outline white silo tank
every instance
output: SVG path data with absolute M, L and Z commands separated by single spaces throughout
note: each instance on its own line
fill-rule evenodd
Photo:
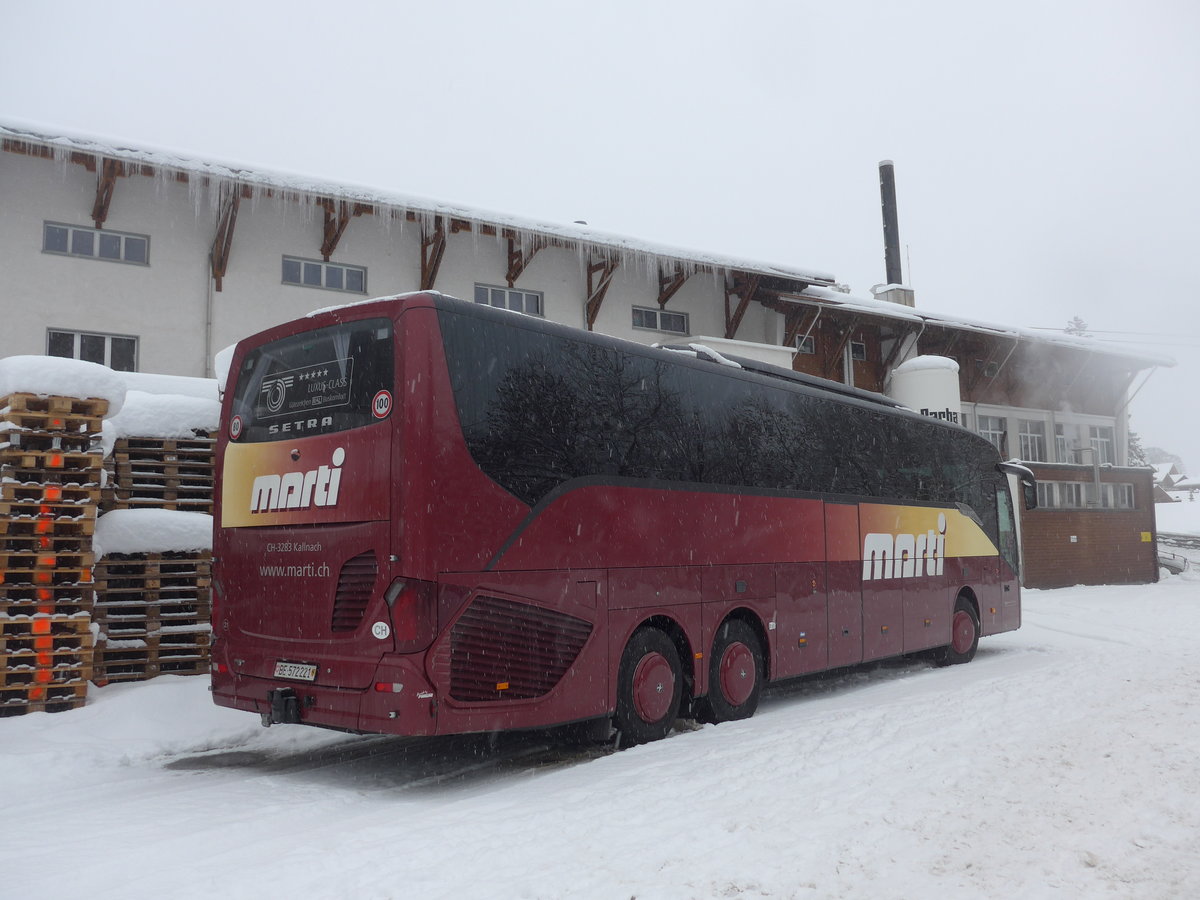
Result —
M 955 360 L 941 356 L 925 355 L 911 358 L 894 369 L 887 394 L 901 404 L 923 415 L 961 424 L 961 399 L 959 383 L 959 365 Z

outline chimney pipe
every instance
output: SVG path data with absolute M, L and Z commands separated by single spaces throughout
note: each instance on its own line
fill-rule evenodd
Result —
M 885 247 L 886 284 L 903 284 L 897 213 L 894 168 L 892 160 L 884 160 L 879 163 L 880 185 Z

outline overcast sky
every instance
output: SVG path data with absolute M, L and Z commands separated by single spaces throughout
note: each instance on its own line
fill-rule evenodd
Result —
M 840 0 L 528 2 L 225 2 L 0 2 L 0 116 L 213 160 L 302 173 L 558 223 L 582 219 L 594 227 L 652 241 L 830 272 L 862 297 L 884 278 L 877 163 L 895 160 L 905 277 L 922 308 L 1007 325 L 1060 328 L 1078 314 L 1103 338 L 1140 341 L 1179 360 L 1178 368 L 1157 371 L 1133 402 L 1133 425 L 1147 443 L 1174 451 L 1200 470 L 1200 278 L 1200 5 L 1193 0 L 1012 0 L 1004 4 Z

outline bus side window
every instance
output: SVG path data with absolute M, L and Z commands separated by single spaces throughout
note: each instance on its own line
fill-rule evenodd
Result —
M 1014 572 L 1019 571 L 1018 552 L 1018 543 L 1015 528 L 1011 497 L 1007 487 L 997 487 L 995 491 L 1001 556 L 1007 561 Z

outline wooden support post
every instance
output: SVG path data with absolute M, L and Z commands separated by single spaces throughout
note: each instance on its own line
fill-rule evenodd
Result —
M 445 251 L 447 240 L 446 231 L 442 219 L 437 217 L 431 234 L 422 226 L 421 237 L 421 264 L 420 289 L 427 291 L 433 289 Z
M 212 275 L 217 293 L 222 290 L 223 278 L 226 273 L 231 251 L 233 237 L 242 191 L 241 187 L 235 184 L 223 191 L 217 228 L 210 256 Z
M 586 318 L 588 330 L 593 330 L 595 322 L 603 303 L 604 298 L 619 264 L 616 258 L 597 261 L 589 260 L 587 271 L 587 282 L 588 294 L 586 304 Z
M 725 297 L 725 319 L 726 323 L 725 338 L 729 340 L 735 339 L 736 334 L 751 300 L 757 289 L 761 278 L 758 274 L 735 273 L 732 277 L 732 284 L 726 286 Z M 735 295 L 739 298 L 737 308 L 731 311 L 730 300 Z
M 95 223 L 97 229 L 102 228 L 107 218 L 115 186 L 115 179 L 124 174 L 122 162 L 114 159 L 104 158 L 97 176 L 97 187 L 96 196 L 91 216 Z

